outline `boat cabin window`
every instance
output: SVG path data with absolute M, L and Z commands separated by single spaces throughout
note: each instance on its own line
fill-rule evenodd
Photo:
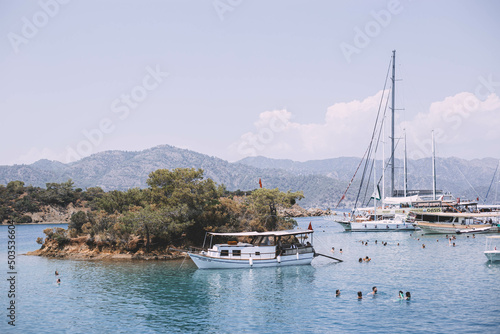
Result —
M 256 257 L 257 256 L 260 256 L 261 253 L 259 252 L 255 252 Z
M 241 250 L 232 250 L 232 255 L 235 256 L 241 256 Z
M 220 256 L 228 256 L 229 255 L 228 250 L 221 250 L 220 252 Z

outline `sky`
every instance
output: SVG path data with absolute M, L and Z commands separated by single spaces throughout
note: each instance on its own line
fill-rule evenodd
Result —
M 98 152 L 110 150 L 136 151 L 167 144 L 232 161 L 255 155 L 301 161 L 349 156 L 361 157 L 369 144 L 379 105 L 385 106 L 391 83 L 385 84 L 393 49 L 396 50 L 396 102 L 395 137 L 400 138 L 406 133 L 409 158 L 416 159 L 431 156 L 431 134 L 434 130 L 437 156 L 470 159 L 489 157 L 500 158 L 500 43 L 498 38 L 500 5 L 499 1 L 360 1 L 160 0 L 138 1 L 48 0 L 32 1 L 0 0 L 0 100 L 1 123 L 0 140 L 0 165 L 29 164 L 43 158 L 67 163 Z M 388 151 L 390 116 L 388 111 L 384 128 L 385 158 Z

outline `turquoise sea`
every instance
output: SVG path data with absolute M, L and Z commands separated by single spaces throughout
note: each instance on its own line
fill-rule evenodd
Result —
M 32 225 L 16 226 L 15 328 L 9 325 L 9 277 L 7 263 L 7 226 L 0 226 L 0 270 L 1 274 L 0 297 L 0 333 L 355 333 L 500 333 L 500 263 L 489 264 L 484 255 L 485 235 L 457 236 L 456 247 L 451 247 L 443 235 L 424 236 L 409 232 L 367 233 L 345 233 L 338 224 L 318 218 L 300 218 L 299 227 L 306 228 L 310 221 L 315 229 L 313 244 L 318 252 L 344 259 L 342 264 L 320 257 L 316 258 L 311 266 L 233 270 L 198 270 L 190 260 L 165 262 L 151 261 L 82 261 L 60 260 L 18 255 L 39 248 L 35 240 L 48 225 Z M 411 301 L 399 301 L 397 295 L 399 290 L 411 291 Z M 377 286 L 379 292 L 375 297 L 367 296 L 373 286 Z M 358 258 L 367 256 L 373 259 L 368 263 L 359 263 Z M 60 272 L 61 284 L 56 284 L 55 269 Z M 363 300 L 357 300 L 357 291 L 363 291 Z M 341 297 L 335 297 L 335 289 L 341 289 Z M 363 245 L 360 240 L 368 241 L 368 245 Z

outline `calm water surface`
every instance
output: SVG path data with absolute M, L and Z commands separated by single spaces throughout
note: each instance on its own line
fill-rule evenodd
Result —
M 316 251 L 344 259 L 343 264 L 319 257 L 309 266 L 239 270 L 198 270 L 190 260 L 165 262 L 132 261 L 77 261 L 49 259 L 17 255 L 16 310 L 16 328 L 7 325 L 8 289 L 7 280 L 7 227 L 0 226 L 1 310 L 0 333 L 102 333 L 106 332 L 131 333 L 241 333 L 344 333 L 349 332 L 406 333 L 500 333 L 500 264 L 489 264 L 484 255 L 485 236 L 457 236 L 456 247 L 450 247 L 443 235 L 424 236 L 407 232 L 371 233 L 344 233 L 340 225 L 318 218 L 299 219 L 299 226 L 305 229 L 311 220 L 315 229 L 314 244 Z M 37 248 L 36 239 L 48 225 L 16 226 L 16 245 L 20 254 Z M 398 290 L 411 291 L 412 301 L 397 301 Z M 358 258 L 367 256 L 373 259 L 368 263 L 358 263 Z M 374 297 L 366 295 L 377 285 L 379 293 Z M 62 284 L 56 285 L 55 270 L 59 271 Z M 357 291 L 363 291 L 364 299 L 357 301 Z M 341 297 L 335 297 L 335 289 L 341 289 Z M 369 241 L 367 246 L 362 245 L 360 240 Z

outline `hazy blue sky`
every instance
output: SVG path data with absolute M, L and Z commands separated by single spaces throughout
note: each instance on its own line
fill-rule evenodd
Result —
M 491 157 L 500 158 L 500 1 L 254 1 L 244 0 L 166 1 L 88 1 L 46 0 L 36 1 L 0 0 L 0 107 L 2 118 L 0 137 L 0 164 L 31 163 L 42 158 L 65 162 L 105 150 L 140 150 L 165 143 L 234 161 L 249 155 L 260 155 L 304 161 L 342 156 L 362 156 L 369 141 L 392 51 L 397 49 L 397 107 L 406 109 L 397 113 L 397 135 L 401 136 L 403 127 L 407 129 L 409 154 L 412 159 L 430 155 L 429 141 L 434 128 L 438 155 L 468 158 Z

